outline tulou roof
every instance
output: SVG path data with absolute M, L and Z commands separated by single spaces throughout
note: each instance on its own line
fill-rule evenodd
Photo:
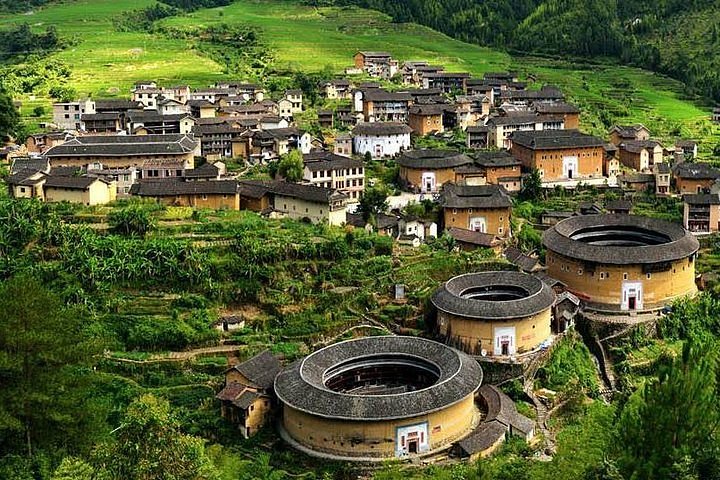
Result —
M 701 162 L 694 163 L 688 162 L 684 162 L 676 165 L 673 172 L 675 176 L 681 178 L 704 179 L 715 179 L 720 178 L 720 170 L 713 167 L 710 164 Z
M 559 149 L 585 147 L 603 147 L 606 143 L 603 139 L 582 133 L 577 130 L 545 130 L 541 131 L 518 131 L 513 133 L 511 137 L 513 145 L 518 145 L 535 150 Z
M 288 407 L 316 416 L 341 420 L 369 421 L 388 420 L 416 417 L 446 408 L 459 402 L 471 395 L 479 388 L 483 375 L 479 364 L 467 355 L 437 342 L 416 337 L 390 336 L 380 336 L 346 341 L 326 347 L 293 364 L 282 371 L 275 379 L 275 391 L 279 399 Z M 438 380 L 431 386 L 410 392 L 376 395 L 368 395 L 336 392 L 325 386 L 325 373 L 339 365 L 371 359 L 399 356 L 412 357 L 433 364 L 438 370 Z
M 622 214 L 606 214 L 602 215 L 584 215 L 571 217 L 558 223 L 543 234 L 543 244 L 547 249 L 567 257 L 594 263 L 620 265 L 662 263 L 686 258 L 696 253 L 699 248 L 698 240 L 680 225 L 647 217 Z M 629 236 L 631 241 L 649 237 L 660 240 L 653 244 L 623 245 L 606 244 L 602 245 L 582 240 L 582 236 L 603 235 Z
M 502 186 L 496 185 L 483 185 L 479 186 L 457 185 L 451 183 L 447 183 L 443 186 L 442 197 L 440 203 L 445 208 L 475 208 L 479 209 L 490 208 L 509 208 L 513 205 L 510 196 Z
M 367 122 L 365 123 L 361 123 L 355 126 L 352 131 L 353 135 L 360 136 L 375 136 L 398 135 L 409 134 L 413 131 L 409 126 L 403 123 L 395 122 Z
M 170 155 L 182 155 L 193 152 L 197 148 L 198 142 L 192 135 L 176 134 L 166 135 L 108 135 L 76 137 L 60 145 L 50 148 L 44 155 L 51 159 L 55 157 L 75 157 L 79 156 L 92 157 L 119 156 Z
M 246 180 L 239 182 L 240 191 L 242 195 L 254 198 L 259 198 L 265 195 L 270 194 L 291 197 L 318 203 L 322 203 L 327 204 L 332 201 L 347 198 L 345 194 L 336 190 L 312 185 L 294 183 L 282 181 L 274 181 Z
M 151 197 L 156 197 L 186 195 L 235 195 L 238 191 L 238 183 L 234 180 L 200 181 L 186 181 L 174 178 L 165 180 L 149 181 L 145 181 L 132 185 L 129 193 L 133 195 Z
M 430 300 L 438 310 L 454 315 L 481 320 L 503 320 L 523 318 L 531 316 L 550 308 L 555 300 L 555 295 L 550 287 L 534 276 L 520 272 L 504 271 L 473 273 L 458 276 L 449 280 L 438 289 Z M 465 294 L 472 291 L 491 291 L 495 289 L 500 290 L 507 289 L 517 292 L 523 292 L 518 298 L 500 301 L 479 299 Z
M 472 164 L 473 160 L 466 155 L 457 151 L 450 150 L 430 149 L 425 149 L 421 150 L 413 150 L 404 152 L 396 161 L 400 166 L 408 168 L 427 169 L 440 169 L 458 167 L 458 166 Z

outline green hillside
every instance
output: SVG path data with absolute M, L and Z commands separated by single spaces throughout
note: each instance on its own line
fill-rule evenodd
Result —
M 463 70 L 478 75 L 490 70 L 514 69 L 526 74 L 535 74 L 539 83 L 554 83 L 564 89 L 570 98 L 583 108 L 583 127 L 594 132 L 603 132 L 614 122 L 644 122 L 659 136 L 669 140 L 678 136 L 693 137 L 716 143 L 708 117 L 709 109 L 686 99 L 683 84 L 658 75 L 634 68 L 553 61 L 536 58 L 518 58 L 499 51 L 464 43 L 425 27 L 414 24 L 395 24 L 384 14 L 355 7 L 316 7 L 300 5 L 296 0 L 238 0 L 228 7 L 201 10 L 156 22 L 158 27 L 179 29 L 226 24 L 258 28 L 261 40 L 268 45 L 274 60 L 269 73 L 288 70 L 320 71 L 329 67 L 338 73 L 352 62 L 351 56 L 358 49 L 385 49 L 401 60 L 424 59 L 443 64 L 450 70 Z M 70 83 L 79 93 L 89 93 L 95 96 L 125 95 L 134 80 L 153 79 L 166 84 L 183 82 L 195 86 L 211 83 L 223 75 L 223 67 L 192 47 L 192 40 L 170 38 L 158 33 L 120 32 L 115 28 L 112 20 L 126 11 L 139 9 L 154 4 L 152 0 L 80 0 L 46 7 L 30 15 L 0 15 L 0 27 L 29 22 L 37 30 L 54 24 L 62 37 L 71 39 L 74 45 L 51 56 L 67 63 L 72 71 Z M 268 78 L 248 78 L 248 80 L 262 81 Z

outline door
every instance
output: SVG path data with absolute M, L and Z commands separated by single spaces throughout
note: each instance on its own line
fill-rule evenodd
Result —
M 469 230 L 477 232 L 486 233 L 487 229 L 486 219 L 483 217 L 472 217 L 469 221 Z
M 505 356 L 509 355 L 509 341 L 502 341 L 501 344 L 501 354 Z
M 376 158 L 384 156 L 383 155 L 383 146 L 380 144 L 376 144 L 375 147 L 375 156 Z
M 424 422 L 419 424 L 397 427 L 396 432 L 396 456 L 400 457 L 408 455 L 421 453 L 427 451 L 430 447 L 428 431 L 428 423 Z
M 423 193 L 428 193 L 436 191 L 436 180 L 434 172 L 424 172 L 422 175 L 422 187 L 421 189 Z
M 408 441 L 408 453 L 411 454 L 416 454 L 418 451 L 418 443 L 416 439 L 414 439 Z
M 578 173 L 578 157 L 574 156 L 570 156 L 566 157 L 563 157 L 563 177 L 570 179 L 574 178 Z
M 622 289 L 621 310 L 628 311 L 643 309 L 643 290 L 641 282 L 623 282 Z
M 515 327 L 499 327 L 494 329 L 494 339 L 493 354 L 506 356 L 515 354 L 516 350 L 516 332 Z

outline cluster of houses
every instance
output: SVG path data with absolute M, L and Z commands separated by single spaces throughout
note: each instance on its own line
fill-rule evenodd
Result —
M 358 52 L 348 73 L 363 73 L 379 80 L 354 83 L 350 78 L 321 81 L 317 90 L 335 109 L 318 111 L 318 121 L 329 135 L 320 139 L 297 127 L 296 115 L 305 109 L 302 90 L 287 90 L 276 100 L 267 99 L 261 86 L 239 82 L 218 82 L 210 88 L 164 87 L 152 82 L 138 82 L 131 91 L 131 99 L 92 100 L 58 103 L 52 107 L 56 130 L 29 136 L 23 149 L 7 151 L 14 158 L 7 183 L 12 196 L 97 205 L 130 195 L 155 199 L 165 204 L 210 208 L 250 209 L 267 214 L 372 229 L 414 245 L 447 229 L 463 248 L 497 247 L 510 237 L 511 195 L 520 191 L 529 172 L 538 171 L 543 187 L 573 188 L 580 184 L 667 195 L 685 195 L 685 227 L 694 232 L 712 232 L 720 229 L 720 171 L 706 163 L 696 162 L 698 143 L 681 140 L 669 149 L 654 139 L 644 125 L 614 126 L 606 139 L 580 132 L 580 109 L 567 102 L 561 90 L 551 86 L 532 89 L 513 72 L 486 73 L 480 80 L 421 61 L 398 62 L 387 52 Z M 392 158 L 399 168 L 398 185 L 412 200 L 433 199 L 441 205 L 440 219 L 404 218 L 398 210 L 367 220 L 353 213 L 369 181 L 365 174 L 365 158 Z M 247 181 L 225 170 L 228 159 L 242 159 L 247 165 L 270 163 L 294 149 L 303 153 L 303 180 L 295 184 L 284 181 Z M 462 150 L 413 149 L 412 137 L 430 135 L 441 136 L 458 129 L 463 130 L 468 141 Z

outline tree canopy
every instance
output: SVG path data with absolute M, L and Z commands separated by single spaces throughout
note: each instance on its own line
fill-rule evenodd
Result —
M 280 175 L 290 182 L 297 182 L 302 180 L 304 172 L 304 165 L 302 152 L 297 149 L 293 149 L 288 153 L 282 156 L 278 164 L 278 174 Z

